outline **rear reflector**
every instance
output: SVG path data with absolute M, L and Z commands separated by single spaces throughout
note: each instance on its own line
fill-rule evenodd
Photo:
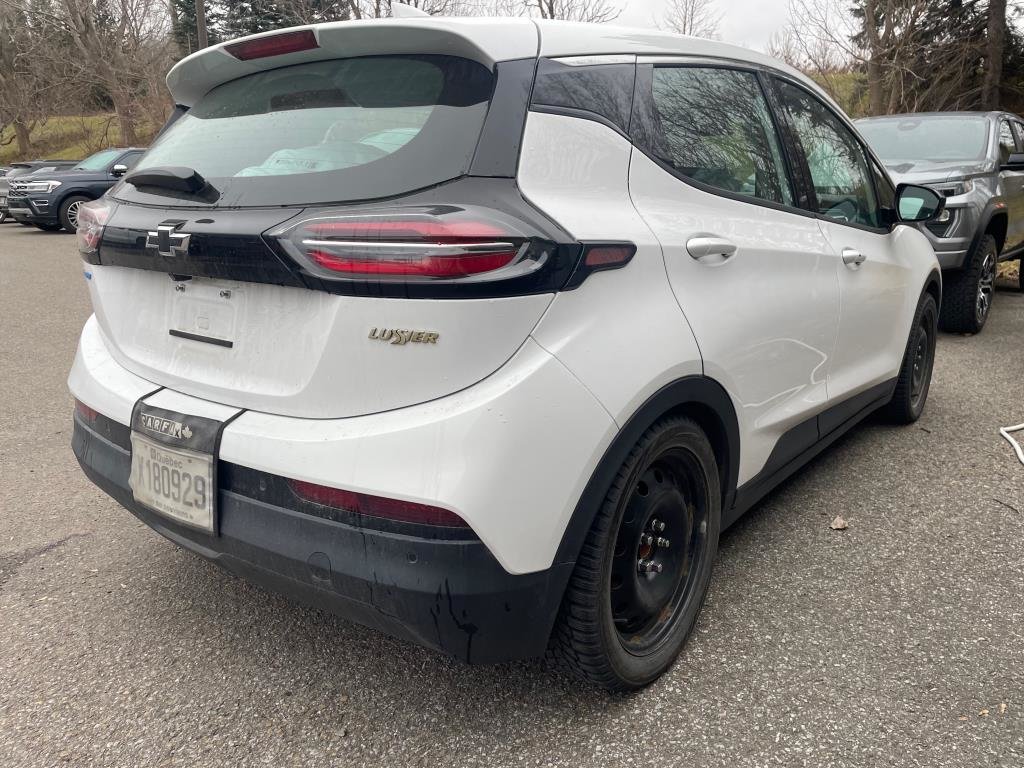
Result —
M 605 269 L 623 266 L 632 258 L 635 252 L 635 245 L 610 245 L 588 246 L 585 253 L 584 262 L 585 266 L 594 269 Z
M 447 527 L 468 527 L 465 521 L 455 514 L 447 510 L 433 506 L 348 491 L 297 480 L 291 479 L 287 481 L 294 494 L 302 500 L 370 517 L 424 525 Z
M 98 412 L 80 401 L 76 399 L 75 402 L 75 408 L 78 414 L 86 421 L 90 423 L 95 422 L 98 417 Z
M 266 36 L 258 38 L 225 45 L 224 50 L 239 60 L 249 60 L 275 56 L 307 50 L 315 49 L 319 47 L 314 31 L 308 29 L 304 29 Z

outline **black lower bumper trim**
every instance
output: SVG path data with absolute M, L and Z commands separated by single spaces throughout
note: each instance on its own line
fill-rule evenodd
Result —
M 253 582 L 354 621 L 474 663 L 491 663 L 543 655 L 572 566 L 565 563 L 534 574 L 513 575 L 504 570 L 481 541 L 426 539 L 354 527 L 275 506 L 228 491 L 220 491 L 220 535 L 214 536 L 184 527 L 136 503 L 129 488 L 130 452 L 102 437 L 76 418 L 72 443 L 77 458 L 88 478 L 150 527 L 172 541 Z

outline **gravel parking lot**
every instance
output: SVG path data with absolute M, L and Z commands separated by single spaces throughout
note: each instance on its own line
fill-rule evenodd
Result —
M 767 499 L 724 536 L 712 592 L 690 645 L 670 674 L 641 694 L 615 699 L 559 676 L 540 662 L 473 669 L 250 587 L 160 538 L 88 483 L 69 450 L 72 402 L 64 386 L 80 328 L 90 311 L 73 238 L 8 224 L 0 226 L 0 612 L 0 765 L 5 766 L 449 766 L 959 766 L 1024 766 L 1024 470 L 997 429 L 1024 421 L 1024 295 L 1001 290 L 988 328 L 977 338 L 943 336 L 926 416 L 913 428 L 864 425 Z M 829 529 L 836 514 L 849 520 L 848 531 Z

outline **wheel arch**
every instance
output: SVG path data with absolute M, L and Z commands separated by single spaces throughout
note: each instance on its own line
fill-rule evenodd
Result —
M 668 416 L 683 415 L 693 419 L 707 435 L 719 466 L 723 514 L 732 507 L 736 492 L 740 457 L 740 441 L 738 421 L 731 399 L 722 385 L 710 377 L 697 375 L 681 378 L 665 386 L 645 401 L 625 423 L 603 455 L 580 497 L 564 533 L 555 558 L 556 563 L 574 563 L 601 504 L 618 470 L 645 431 L 658 421 Z
M 941 272 L 937 269 L 933 269 L 926 280 L 925 286 L 922 293 L 928 293 L 932 295 L 936 302 L 936 307 L 941 309 L 942 297 L 942 287 Z

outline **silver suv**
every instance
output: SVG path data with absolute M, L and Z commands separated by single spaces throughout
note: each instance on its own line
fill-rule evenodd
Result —
M 887 167 L 895 182 L 929 186 L 946 196 L 946 209 L 937 219 L 921 227 L 931 241 L 944 272 L 944 288 L 939 322 L 946 331 L 977 333 L 983 328 L 991 309 L 998 261 L 1019 260 L 1024 252 L 1024 120 L 1013 114 L 1001 112 L 948 112 L 869 118 L 858 121 L 858 128 Z

